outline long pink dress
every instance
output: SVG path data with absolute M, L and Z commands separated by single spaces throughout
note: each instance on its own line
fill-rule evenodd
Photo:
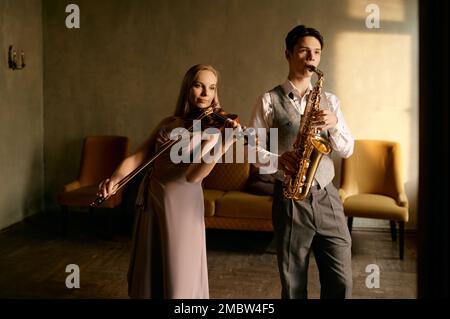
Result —
M 128 276 L 129 288 L 129 297 L 134 298 L 159 298 L 178 299 L 209 298 L 206 250 L 203 194 L 201 183 L 188 183 L 185 176 L 189 164 L 174 164 L 170 158 L 170 153 L 168 150 L 155 161 L 152 172 L 146 176 L 141 184 L 138 201 L 143 208 L 137 210 L 130 265 Z M 168 128 L 162 128 L 159 132 L 157 145 L 161 145 L 162 141 L 167 140 Z

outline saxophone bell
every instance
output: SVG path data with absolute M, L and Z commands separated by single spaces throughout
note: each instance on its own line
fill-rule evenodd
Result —
M 321 136 L 320 137 L 320 133 L 310 137 L 310 141 L 311 143 L 317 151 L 325 155 L 330 153 L 332 150 L 331 144 L 330 144 L 329 140 Z

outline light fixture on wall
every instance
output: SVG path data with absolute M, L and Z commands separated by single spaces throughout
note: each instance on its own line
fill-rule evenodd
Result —
M 9 46 L 8 55 L 8 65 L 10 69 L 17 70 L 23 69 L 25 66 L 25 60 L 24 53 L 22 50 L 20 53 L 20 59 L 18 59 L 16 50 L 14 50 L 13 45 L 11 45 Z

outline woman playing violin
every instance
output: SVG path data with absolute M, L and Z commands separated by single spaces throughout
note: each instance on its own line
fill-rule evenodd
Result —
M 196 161 L 176 164 L 170 159 L 170 152 L 165 152 L 154 161 L 152 171 L 147 174 L 141 184 L 137 202 L 141 208 L 137 211 L 130 264 L 128 275 L 128 290 L 130 298 L 174 298 L 178 299 L 209 298 L 208 278 L 206 252 L 203 193 L 201 182 L 213 169 L 215 162 Z M 122 162 L 110 178 L 103 181 L 99 186 L 99 195 L 105 197 L 114 194 L 117 183 L 149 158 L 165 143 L 169 140 L 170 133 L 174 128 L 187 126 L 187 122 L 192 120 L 214 106 L 215 111 L 220 110 L 217 88 L 218 73 L 212 66 L 199 64 L 192 67 L 187 71 L 183 80 L 174 115 L 162 121 L 147 140 L 139 147 L 137 151 Z M 207 139 L 199 141 L 200 145 L 189 144 L 190 149 L 200 146 L 199 156 L 203 157 L 218 143 L 222 143 L 221 134 L 209 135 Z M 240 127 L 236 120 L 224 120 L 224 126 L 233 128 Z M 223 143 L 219 157 L 233 144 L 234 140 Z

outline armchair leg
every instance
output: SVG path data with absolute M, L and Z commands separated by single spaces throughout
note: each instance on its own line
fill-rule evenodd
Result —
M 348 228 L 350 233 L 352 232 L 353 218 L 354 217 L 348 216 L 347 219 Z
M 61 216 L 60 233 L 62 239 L 65 239 L 66 235 L 67 220 L 68 214 L 68 207 L 65 205 L 62 206 Z
M 391 237 L 393 242 L 395 242 L 397 238 L 397 235 L 396 222 L 392 220 L 390 222 Z
M 114 209 L 109 209 L 106 213 L 106 229 L 105 238 L 109 240 L 111 240 L 113 237 L 114 219 L 114 218 L 117 208 L 112 208 Z
M 94 209 L 93 207 L 89 207 L 88 214 L 88 227 L 89 235 L 93 237 L 94 237 L 95 233 L 95 226 L 94 213 Z
M 401 222 L 403 221 L 399 222 L 399 245 L 400 259 L 403 260 L 404 258 L 404 230 L 405 222 Z

